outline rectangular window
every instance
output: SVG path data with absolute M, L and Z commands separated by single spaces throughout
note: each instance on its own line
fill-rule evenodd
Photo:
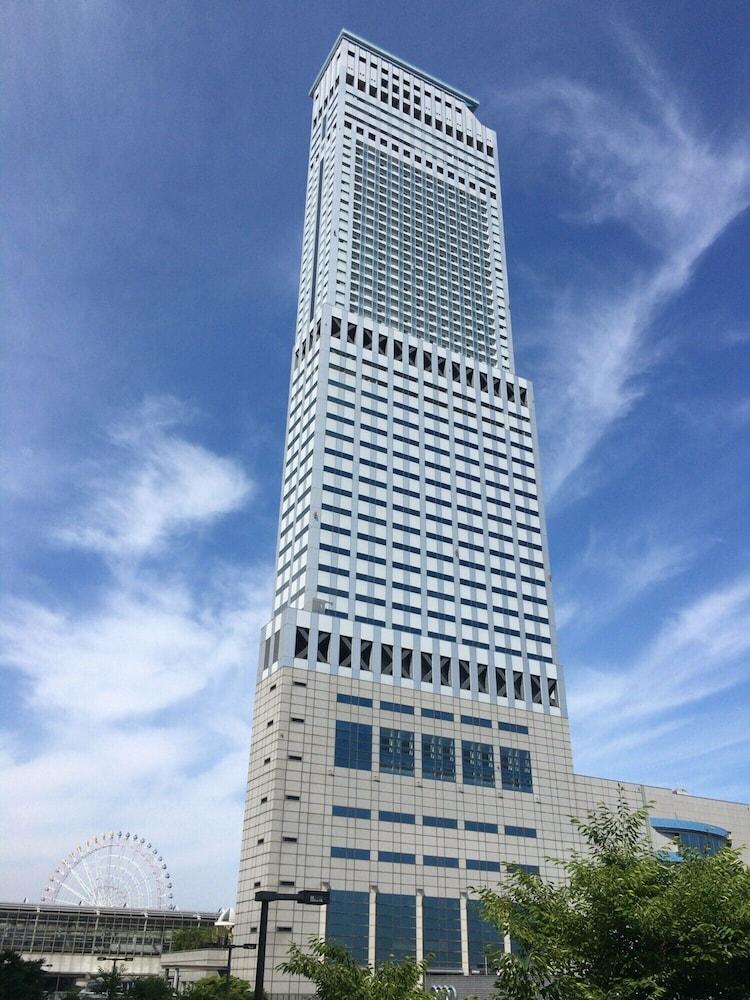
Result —
M 386 822 L 399 823 L 413 825 L 415 824 L 415 815 L 412 814 L 381 810 L 378 815 L 379 821 Z
M 447 737 L 423 734 L 422 739 L 422 773 L 424 778 L 445 781 L 455 781 L 455 756 L 454 739 Z
M 537 838 L 537 833 L 536 829 L 517 826 L 512 826 L 506 825 L 504 829 L 506 836 L 511 836 L 529 838 Z
M 372 645 L 373 647 L 372 641 L 366 640 L 361 640 L 360 649 L 360 669 L 364 671 L 371 671 Z
M 381 727 L 380 732 L 380 772 L 403 775 L 414 775 L 415 752 L 414 745 L 414 733 Z
M 326 909 L 326 940 L 335 942 L 347 948 L 357 964 L 366 965 L 368 960 L 369 922 L 369 893 L 338 890 L 331 890 L 329 903 Z
M 485 728 L 491 728 L 492 724 L 491 720 L 473 716 L 465 715 L 461 714 L 461 723 L 463 724 L 477 726 Z
M 535 864 L 509 863 L 505 867 L 510 871 L 518 871 L 532 875 L 540 875 L 540 866 Z
M 352 664 L 351 656 L 352 654 L 352 641 L 350 637 L 341 635 L 339 639 L 339 665 L 342 667 L 350 668 Z
M 529 731 L 528 727 L 523 725 L 506 722 L 499 722 L 498 725 L 499 730 L 527 735 Z
M 423 945 L 424 955 L 433 955 L 430 965 L 431 973 L 442 972 L 461 972 L 460 900 L 425 896 L 423 900 Z
M 490 861 L 486 859 L 467 859 L 466 864 L 467 870 L 472 870 L 486 872 L 495 872 L 499 873 L 502 870 L 499 862 Z
M 467 903 L 467 923 L 470 972 L 477 973 L 491 974 L 497 966 L 496 954 L 504 950 L 503 937 L 497 927 L 485 920 L 481 900 L 470 899 Z
M 393 648 L 391 645 L 383 644 L 381 646 L 381 674 L 388 676 L 392 676 L 393 672 Z
M 330 633 L 321 631 L 318 635 L 318 641 L 317 662 L 322 663 L 328 663 L 329 650 L 331 637 Z
M 454 857 L 423 855 L 423 862 L 425 866 L 445 868 L 459 868 L 459 859 Z
M 372 725 L 336 720 L 335 766 L 366 770 L 372 770 Z
M 412 650 L 408 649 L 402 649 L 401 656 L 401 677 L 409 679 L 412 677 Z
M 336 817 L 361 819 L 368 820 L 372 817 L 369 809 L 347 806 L 337 805 L 333 805 L 332 810 L 332 815 Z
M 464 826 L 467 831 L 498 834 L 498 828 L 497 824 L 482 821 L 466 820 Z
M 391 960 L 397 961 L 406 957 L 414 957 L 416 952 L 416 898 L 412 895 L 378 893 L 376 899 L 376 945 L 375 952 L 376 964 Z
M 493 746 L 477 742 L 463 740 L 462 748 L 463 783 L 477 785 L 485 787 L 495 787 L 494 755 Z
M 387 851 L 378 851 L 378 861 L 400 864 L 416 864 L 416 856 L 410 853 Z
M 533 784 L 530 752 L 516 748 L 500 747 L 502 786 L 504 790 L 515 790 L 525 792 L 533 792 Z
M 421 655 L 421 681 L 427 683 L 432 683 L 433 678 L 432 671 L 432 654 L 423 652 Z
M 414 713 L 414 707 L 410 705 L 396 703 L 388 701 L 381 701 L 380 706 L 381 710 L 384 710 L 399 713 L 413 715 Z
M 331 849 L 331 857 L 352 860 L 370 860 L 370 850 L 347 847 L 341 847 L 333 846 Z
M 430 816 L 423 816 L 423 826 L 450 829 L 458 829 L 458 821 L 455 819 L 446 817 Z
M 437 710 L 427 708 L 423 708 L 421 711 L 422 717 L 444 721 L 452 722 L 454 721 L 454 717 L 453 713 Z
M 309 633 L 309 629 L 300 627 L 297 627 L 295 641 L 295 658 L 306 659 L 308 655 Z
M 442 686 L 450 686 L 452 682 L 451 679 L 451 658 L 448 656 L 440 656 L 440 675 L 441 673 L 440 681 Z
M 362 707 L 372 708 L 373 704 L 373 700 L 369 698 L 339 693 L 337 696 L 337 702 L 340 703 L 354 705 Z

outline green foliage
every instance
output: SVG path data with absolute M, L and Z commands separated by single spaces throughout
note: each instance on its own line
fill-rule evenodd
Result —
M 126 981 L 123 975 L 122 967 L 118 968 L 116 964 L 109 970 L 99 967 L 96 980 L 92 981 L 90 988 L 92 992 L 105 997 L 109 1000 L 118 1000 L 125 995 L 126 985 Z
M 226 946 L 231 938 L 227 929 L 213 926 L 205 926 L 203 927 L 192 927 L 177 929 L 172 934 L 170 951 L 191 950 L 215 946 Z
M 600 804 L 583 822 L 572 820 L 587 842 L 588 852 L 557 862 L 567 877 L 560 885 L 515 870 L 499 891 L 480 889 L 485 915 L 502 933 L 511 935 L 521 947 L 520 953 L 498 956 L 498 993 L 519 1000 L 746 1000 L 750 993 L 750 872 L 736 851 L 726 847 L 712 857 L 685 851 L 682 862 L 669 862 L 652 850 L 645 832 L 649 806 L 630 811 L 621 789 L 618 805 L 612 810 Z
M 426 964 L 409 959 L 386 963 L 375 970 L 357 965 L 344 947 L 318 938 L 312 938 L 310 944 L 310 952 L 306 953 L 296 945 L 292 943 L 288 961 L 279 966 L 279 970 L 288 974 L 299 975 L 311 980 L 317 987 L 316 1000 L 428 1000 L 434 1000 L 434 994 L 428 994 L 421 989 L 420 983 L 426 969 Z
M 249 982 L 235 977 L 230 978 L 230 988 L 227 992 L 226 983 L 226 977 L 215 975 L 200 980 L 193 984 L 181 995 L 192 1000 L 253 1000 L 254 990 Z
M 174 1000 L 175 992 L 165 979 L 157 975 L 150 975 L 135 978 L 126 995 L 128 1000 Z
M 25 961 L 20 954 L 11 950 L 5 950 L 0 953 L 0 1000 L 42 1000 L 44 976 L 42 970 L 43 961 Z

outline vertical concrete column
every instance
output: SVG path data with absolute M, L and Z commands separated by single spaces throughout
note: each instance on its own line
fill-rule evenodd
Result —
M 376 919 L 377 897 L 377 887 L 371 885 L 369 896 L 369 926 L 368 949 L 368 963 L 374 968 L 376 957 Z
M 462 974 L 466 976 L 470 975 L 469 960 L 468 921 L 468 902 L 466 893 L 462 892 L 460 898 L 460 921 Z
M 416 927 L 416 960 L 421 962 L 424 958 L 424 939 L 423 930 L 424 926 L 423 915 L 423 904 L 424 890 L 418 889 L 416 893 L 416 904 L 415 919 Z

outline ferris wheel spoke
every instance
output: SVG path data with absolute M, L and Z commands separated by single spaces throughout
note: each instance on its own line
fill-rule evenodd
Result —
M 68 888 L 73 889 L 69 884 L 69 877 L 74 878 L 84 892 L 90 894 L 92 888 L 86 884 L 80 877 L 76 867 L 72 867 L 69 871 L 68 876 L 66 876 L 65 883 Z
M 95 893 L 96 883 L 95 877 L 92 876 L 89 870 L 87 857 L 85 855 L 81 857 L 81 866 L 88 882 L 89 888 L 89 894 Z

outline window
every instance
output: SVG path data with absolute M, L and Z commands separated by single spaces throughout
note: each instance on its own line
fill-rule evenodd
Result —
M 381 810 L 378 815 L 379 820 L 383 822 L 402 823 L 404 824 L 415 825 L 415 815 L 412 814 Z
M 453 739 L 441 736 L 422 734 L 422 771 L 423 777 L 443 781 L 455 781 L 455 752 Z
M 444 868 L 459 868 L 459 859 L 455 857 L 424 855 L 423 858 L 423 862 L 425 866 Z
M 416 858 L 415 854 L 401 852 L 385 851 L 380 851 L 378 854 L 378 861 L 400 864 L 416 864 Z
M 371 640 L 361 640 L 360 649 L 360 669 L 363 671 L 370 671 L 371 669 L 372 647 L 373 645 Z
M 296 631 L 295 648 L 295 658 L 306 659 L 308 655 L 309 633 L 309 629 L 300 627 L 297 627 Z
M 350 668 L 352 664 L 352 642 L 351 638 L 343 635 L 341 635 L 339 639 L 339 665 L 342 667 Z
M 513 673 L 514 699 L 519 700 L 524 700 L 523 679 L 523 672 L 514 670 Z
M 381 646 L 381 674 L 388 676 L 392 676 L 393 672 L 393 648 L 391 645 L 383 644 Z
M 372 725 L 336 720 L 335 766 L 366 770 L 372 770 Z
M 547 683 L 548 687 L 548 693 L 549 705 L 552 707 L 559 707 L 558 684 L 556 679 L 548 679 Z
M 361 819 L 368 820 L 372 817 L 369 809 L 360 808 L 356 807 L 339 805 L 333 805 L 332 810 L 332 815 L 336 817 Z
M 524 827 L 506 825 L 504 829 L 506 836 L 512 836 L 536 839 L 537 835 L 536 829 Z
M 401 654 L 401 677 L 408 679 L 412 677 L 412 650 L 408 649 L 402 649 Z
M 443 971 L 461 971 L 460 905 L 459 899 L 447 899 L 425 896 L 423 902 L 423 947 L 425 956 L 432 955 L 430 967 L 432 973 Z
M 328 663 L 331 634 L 327 632 L 319 632 L 318 639 L 317 662 L 320 663 Z
M 448 829 L 458 829 L 458 821 L 455 819 L 446 817 L 430 816 L 423 816 L 423 826 Z
M 331 849 L 331 857 L 352 860 L 370 860 L 370 851 L 365 849 L 332 846 Z
M 460 688 L 463 690 L 470 690 L 471 686 L 471 680 L 469 662 L 464 660 L 459 660 L 459 672 Z
M 498 724 L 498 729 L 505 731 L 521 734 L 528 734 L 529 730 L 528 727 L 523 725 L 501 721 Z
M 502 870 L 499 862 L 490 861 L 486 859 L 467 859 L 466 864 L 467 870 L 472 870 L 484 872 L 499 872 Z
M 461 714 L 461 723 L 463 724 L 487 728 L 491 728 L 492 724 L 491 720 L 473 716 L 465 715 Z
M 529 751 L 516 748 L 500 747 L 502 786 L 504 790 L 514 790 L 526 792 L 531 792 L 533 789 L 531 759 Z
M 416 950 L 416 901 L 414 896 L 399 894 L 378 893 L 376 900 L 376 942 L 375 955 L 377 964 L 390 960 L 398 960 L 408 957 L 414 957 Z
M 432 654 L 423 652 L 421 655 L 421 681 L 427 683 L 432 683 L 433 678 L 432 673 Z
M 414 707 L 410 705 L 391 702 L 389 701 L 380 701 L 380 709 L 397 713 L 412 715 L 414 714 Z
M 484 787 L 495 787 L 494 756 L 492 745 L 463 740 L 462 745 L 463 780 L 465 784 L 477 785 Z
M 421 713 L 424 718 L 429 718 L 443 721 L 454 722 L 454 717 L 453 713 L 437 710 L 427 708 L 423 708 Z
M 507 698 L 507 682 L 505 670 L 501 668 L 495 668 L 495 672 L 497 695 L 499 697 Z
M 442 686 L 451 686 L 451 658 L 448 656 L 440 656 L 440 681 Z
M 413 775 L 415 755 L 414 746 L 414 732 L 404 731 L 381 727 L 380 732 L 380 771 L 387 773 L 405 775 Z
M 340 703 L 354 705 L 361 707 L 372 708 L 374 702 L 369 698 L 339 693 L 337 695 L 337 702 Z
M 464 826 L 467 831 L 497 834 L 498 832 L 498 828 L 497 824 L 482 821 L 466 820 Z
M 504 950 L 503 938 L 497 928 L 484 919 L 481 901 L 470 899 L 467 903 L 467 923 L 470 972 L 491 974 L 497 966 L 492 959 L 493 954 Z

